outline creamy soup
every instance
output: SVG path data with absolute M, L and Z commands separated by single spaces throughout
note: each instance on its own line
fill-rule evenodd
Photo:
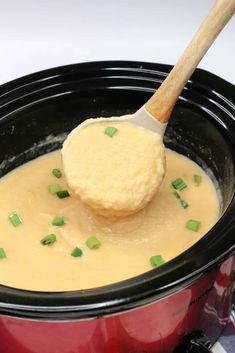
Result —
M 95 215 L 75 197 L 71 193 L 66 184 L 61 164 L 61 155 L 59 151 L 47 154 L 18 168 L 0 179 L 0 193 L 1 197 L 0 218 L 0 283 L 9 286 L 26 289 L 44 291 L 64 291 L 96 287 L 127 279 L 147 271 L 168 261 L 187 249 L 200 239 L 217 221 L 219 214 L 219 208 L 215 189 L 207 175 L 192 161 L 170 150 L 166 150 L 167 171 L 163 182 L 158 192 L 147 206 L 136 214 L 123 218 L 107 218 Z M 54 168 L 60 169 L 51 173 Z

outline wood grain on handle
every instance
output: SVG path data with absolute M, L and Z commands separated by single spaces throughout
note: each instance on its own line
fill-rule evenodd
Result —
M 151 98 L 146 102 L 145 107 L 149 113 L 159 121 L 163 123 L 167 122 L 178 98 L 186 83 L 191 76 L 200 61 L 222 29 L 233 15 L 235 11 L 235 0 L 217 0 L 215 4 L 187 47 L 172 70 L 159 88 Z

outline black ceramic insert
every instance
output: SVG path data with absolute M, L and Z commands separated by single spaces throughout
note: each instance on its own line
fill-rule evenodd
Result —
M 187 156 L 199 163 L 212 177 L 221 193 L 221 208 L 222 218 L 204 238 L 187 251 L 161 267 L 129 280 L 113 285 L 90 290 L 62 293 L 42 293 L 19 290 L 0 286 L 0 311 L 18 315 L 50 318 L 57 317 L 70 318 L 85 317 L 118 311 L 122 309 L 136 306 L 140 303 L 150 302 L 185 285 L 210 268 L 234 251 L 235 213 L 234 189 L 235 131 L 235 106 L 234 87 L 229 83 L 205 71 L 197 69 L 177 102 L 165 135 L 165 145 Z M 91 117 L 121 115 L 134 112 L 143 105 L 168 74 L 173 66 L 149 63 L 121 61 L 97 62 L 71 65 L 52 69 L 32 74 L 0 86 L 0 177 L 25 162 L 47 152 L 60 148 L 66 134 L 85 119 Z

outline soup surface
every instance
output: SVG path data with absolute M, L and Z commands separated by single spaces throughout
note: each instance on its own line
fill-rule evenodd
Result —
M 167 171 L 163 182 L 158 192 L 150 203 L 144 209 L 133 215 L 123 218 L 107 218 L 95 215 L 75 197 L 71 194 L 61 194 L 68 197 L 61 198 L 55 193 L 56 189 L 68 190 L 63 173 L 59 179 L 51 173 L 54 168 L 61 168 L 61 156 L 59 151 L 47 154 L 16 169 L 4 177 L 0 179 L 0 193 L 1 197 L 0 218 L 0 283 L 8 286 L 26 289 L 44 291 L 64 291 L 90 288 L 108 284 L 133 277 L 151 269 L 156 263 L 170 260 L 197 242 L 217 221 L 219 214 L 219 208 L 217 196 L 213 185 L 207 175 L 194 163 L 188 159 L 170 150 L 166 150 Z M 184 184 L 188 185 L 181 190 L 173 188 L 172 182 L 180 177 Z M 52 243 L 48 244 L 44 238 L 52 233 L 55 237 L 49 237 Z M 150 257 L 160 255 L 153 259 L 151 264 Z M 92 239 L 86 244 L 89 237 L 97 237 Z M 76 247 L 80 249 L 73 252 Z

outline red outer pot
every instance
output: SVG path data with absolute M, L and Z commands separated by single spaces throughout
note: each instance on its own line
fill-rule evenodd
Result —
M 2 315 L 0 321 L 1 353 L 81 353 L 169 353 L 173 351 L 182 338 L 195 331 L 203 331 L 214 343 L 222 331 L 228 320 L 230 312 L 233 281 L 232 277 L 235 273 L 235 256 L 231 256 L 221 264 L 181 290 L 157 301 L 139 308 L 112 315 L 81 320 L 67 321 L 44 321 L 20 318 Z
M 222 196 L 222 218 L 203 238 L 192 247 L 164 265 L 129 280 L 91 290 L 60 293 L 45 293 L 19 290 L 0 285 L 0 353 L 190 353 L 209 352 L 209 347 L 217 339 L 227 322 L 231 309 L 232 289 L 235 277 L 235 201 L 234 196 L 235 174 L 235 124 L 234 87 L 227 82 L 202 70 L 196 71 L 179 98 L 166 132 L 165 141 L 168 147 L 189 156 L 203 167 L 207 166 L 216 179 Z M 0 87 L 0 177 L 17 166 L 42 154 L 60 148 L 63 139 L 47 140 L 48 135 L 63 136 L 87 117 L 121 115 L 136 111 L 149 97 L 171 69 L 169 65 L 124 61 L 76 64 L 52 69 L 33 74 L 8 83 Z

